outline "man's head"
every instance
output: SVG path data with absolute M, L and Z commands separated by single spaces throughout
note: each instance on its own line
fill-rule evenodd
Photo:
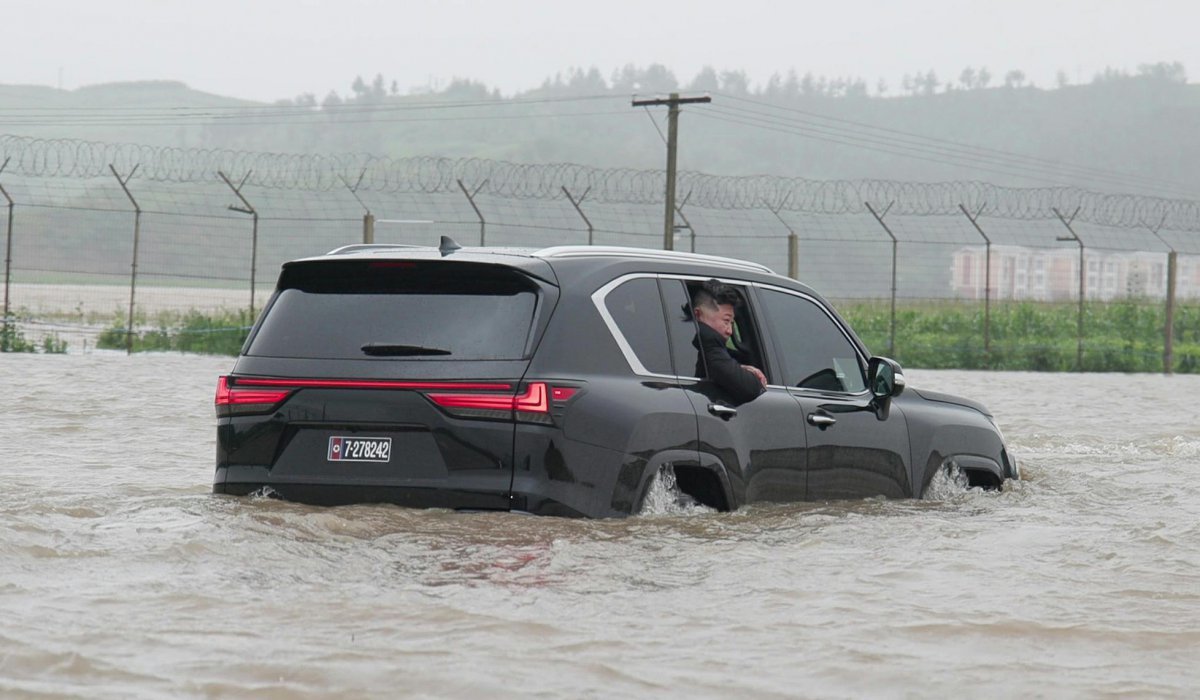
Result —
M 706 280 L 695 292 L 692 299 L 693 313 L 697 321 L 703 323 L 719 333 L 726 339 L 732 335 L 735 308 L 740 302 L 739 295 L 733 288 L 714 279 Z

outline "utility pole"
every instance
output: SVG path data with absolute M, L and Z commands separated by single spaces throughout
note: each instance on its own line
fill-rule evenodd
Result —
M 664 236 L 663 250 L 673 250 L 675 205 L 678 118 L 681 104 L 711 103 L 711 96 L 681 98 L 678 93 L 670 93 L 669 97 L 632 101 L 633 107 L 668 106 L 668 126 Z

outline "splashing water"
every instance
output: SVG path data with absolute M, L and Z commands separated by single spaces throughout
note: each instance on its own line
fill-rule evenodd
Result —
M 709 513 L 717 511 L 700 503 L 679 488 L 675 473 L 672 465 L 666 464 L 659 469 L 648 489 L 639 515 L 671 515 Z
M 969 480 L 957 464 L 950 462 L 937 471 L 932 478 L 923 495 L 923 499 L 937 501 L 950 500 L 961 495 L 970 490 Z

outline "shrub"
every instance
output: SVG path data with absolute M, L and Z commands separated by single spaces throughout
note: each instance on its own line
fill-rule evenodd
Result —
M 247 310 L 222 310 L 210 315 L 196 310 L 191 310 L 183 314 L 163 314 L 159 316 L 156 329 L 134 332 L 132 340 L 132 350 L 136 352 L 155 351 L 173 351 L 207 354 L 237 355 L 246 338 L 253 320 Z M 127 342 L 127 328 L 123 319 L 118 319 L 113 325 L 102 332 L 97 341 L 97 347 L 112 349 L 125 349 Z

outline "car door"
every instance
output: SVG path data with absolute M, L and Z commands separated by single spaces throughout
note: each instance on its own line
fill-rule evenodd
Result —
M 810 501 L 876 496 L 901 497 L 911 495 L 908 434 L 903 413 L 894 403 L 889 412 L 877 412 L 865 380 L 865 358 L 821 300 L 803 293 L 762 285 L 756 291 L 779 362 L 784 385 L 803 411 L 803 427 L 807 435 L 806 490 Z
M 725 468 L 732 493 L 733 507 L 752 501 L 791 501 L 805 499 L 805 433 L 802 410 L 784 386 L 771 386 L 754 400 L 738 403 L 710 379 L 705 378 L 697 343 L 697 326 L 691 312 L 691 296 L 686 286 L 703 280 L 664 276 L 660 281 L 668 316 L 673 363 L 681 385 L 695 409 L 698 425 L 698 447 L 702 462 L 717 461 Z M 761 338 L 755 327 L 758 322 L 753 308 L 746 306 L 738 310 L 738 325 L 749 354 L 746 364 L 756 363 L 770 378 L 772 368 L 766 365 L 766 353 L 760 352 Z M 748 285 L 722 280 L 733 285 L 749 303 L 751 298 Z

